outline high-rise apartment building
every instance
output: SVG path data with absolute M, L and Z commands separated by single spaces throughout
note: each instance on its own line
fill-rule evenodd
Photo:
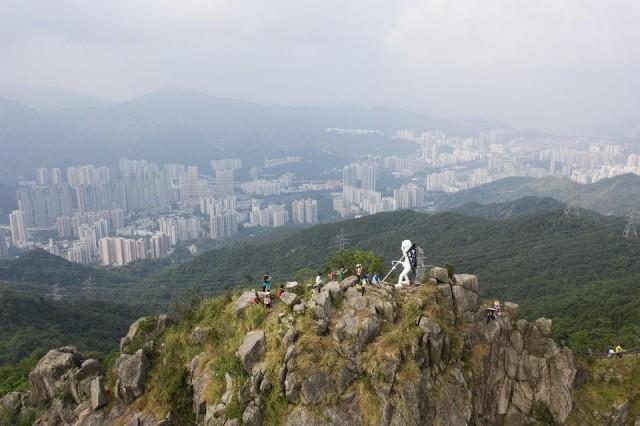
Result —
M 150 257 L 155 258 L 160 258 L 165 257 L 169 254 L 170 248 L 170 239 L 168 235 L 161 233 L 156 233 L 151 237 L 150 241 L 150 245 L 149 249 Z
M 302 200 L 294 200 L 292 203 L 292 219 L 294 223 L 299 224 L 314 224 L 318 223 L 317 210 L 317 200 L 309 199 L 304 199 Z
M 376 187 L 376 173 L 375 166 L 363 163 L 357 163 L 343 167 L 343 186 L 349 186 L 366 190 L 370 190 L 374 191 Z
M 399 189 L 394 189 L 394 197 L 398 209 L 408 209 L 412 208 L 421 207 L 424 205 L 424 188 L 413 183 L 409 183 L 401 186 Z
M 25 213 L 21 210 L 14 210 L 9 217 L 10 221 L 10 225 L 13 243 L 16 247 L 21 248 L 25 248 L 28 243 L 28 237 L 26 217 Z
M 135 261 L 147 258 L 147 247 L 144 239 L 140 239 L 136 240 L 132 239 L 107 237 L 101 239 L 99 245 L 100 263 L 104 265 L 125 265 Z
M 219 169 L 215 170 L 215 189 L 214 193 L 216 198 L 222 198 L 229 197 L 233 196 L 234 192 L 234 169 L 230 168 L 228 169 Z
M 222 213 L 210 216 L 210 238 L 217 240 L 226 239 L 237 233 L 238 229 L 237 218 L 237 214 L 234 212 L 228 212 L 226 213 Z
M 8 256 L 8 245 L 5 236 L 5 234 L 4 230 L 0 229 L 0 258 L 3 258 Z
M 17 194 L 18 207 L 25 213 L 27 224 L 35 226 L 48 226 L 54 223 L 57 217 L 71 214 L 72 210 L 72 195 L 71 186 L 64 184 L 59 185 L 41 186 L 31 186 L 18 189 Z
M 51 173 L 49 169 L 47 168 L 38 168 L 36 171 L 36 183 L 39 185 L 50 185 L 51 183 Z

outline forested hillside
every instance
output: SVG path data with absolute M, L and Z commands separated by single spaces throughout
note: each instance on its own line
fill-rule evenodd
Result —
M 130 300 L 153 299 L 167 301 L 189 288 L 199 287 L 206 293 L 219 293 L 232 287 L 253 285 L 263 272 L 270 271 L 277 282 L 296 278 L 295 271 L 305 268 L 321 270 L 328 256 L 336 251 L 336 236 L 343 228 L 352 243 L 349 248 L 371 250 L 383 256 L 387 262 L 400 256 L 399 242 L 408 237 L 425 249 L 426 263 L 438 265 L 452 264 L 457 271 L 477 274 L 483 283 L 484 297 L 523 303 L 522 314 L 529 317 L 550 316 L 556 320 L 558 333 L 568 335 L 583 346 L 604 346 L 622 338 L 627 345 L 635 345 L 638 328 L 631 319 L 640 313 L 640 288 L 634 284 L 640 269 L 640 241 L 623 239 L 624 219 L 599 215 L 583 211 L 581 215 L 565 217 L 561 209 L 543 213 L 508 219 L 495 220 L 452 213 L 429 215 L 408 211 L 381 214 L 337 224 L 317 226 L 290 236 L 265 242 L 242 243 L 225 249 L 207 252 L 184 264 L 149 278 L 130 291 Z
M 640 176 L 633 174 L 627 174 L 608 179 L 604 179 L 592 184 L 585 185 L 576 183 L 566 178 L 552 177 L 537 178 L 511 177 L 475 187 L 471 189 L 451 194 L 431 194 L 439 209 L 444 210 L 451 210 L 470 202 L 475 202 L 485 204 L 514 201 L 524 197 L 548 197 L 565 202 L 575 201 L 580 207 L 608 215 L 625 216 L 631 208 L 640 209 Z

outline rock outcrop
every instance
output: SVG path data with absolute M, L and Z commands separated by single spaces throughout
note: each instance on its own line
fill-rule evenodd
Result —
M 103 371 L 97 361 L 85 358 L 73 347 L 54 349 L 44 356 L 30 375 L 31 389 L 28 394 L 13 393 L 0 398 L 0 409 L 17 416 L 30 404 L 47 406 L 39 424 L 96 426 L 114 424 L 154 426 L 189 424 L 208 426 L 260 425 L 265 424 L 308 425 L 527 425 L 550 420 L 563 425 L 572 413 L 576 368 L 572 351 L 558 346 L 551 337 L 553 322 L 543 317 L 533 322 L 518 318 L 516 304 L 505 305 L 502 315 L 490 321 L 481 305 L 479 284 L 475 275 L 451 274 L 445 268 L 434 268 L 426 273 L 425 283 L 397 288 L 387 283 L 362 286 L 354 276 L 312 290 L 297 283 L 288 283 L 286 296 L 270 310 L 249 303 L 254 292 L 246 292 L 226 305 L 227 317 L 218 312 L 206 312 L 207 321 L 195 320 L 171 328 L 171 340 L 162 334 L 172 324 L 166 316 L 146 317 L 135 322 L 121 342 L 121 354 L 110 372 Z M 150 373 L 166 367 L 179 372 L 175 383 L 185 382 L 180 401 L 166 400 L 151 409 L 145 392 L 153 392 Z M 173 345 L 173 356 L 184 344 L 186 357 L 177 363 L 165 355 L 167 341 Z M 623 406 L 613 416 L 628 419 Z

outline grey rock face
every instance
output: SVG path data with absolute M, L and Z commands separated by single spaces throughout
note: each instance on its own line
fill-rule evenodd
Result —
M 433 267 L 428 273 L 428 277 L 436 279 L 438 283 L 448 283 L 449 281 L 448 271 L 446 269 L 439 267 Z
M 331 392 L 332 386 L 329 377 L 323 373 L 316 373 L 304 379 L 301 386 L 301 391 L 302 401 L 305 405 L 318 404 L 321 402 L 327 393 Z
M 293 306 L 293 313 L 296 315 L 301 316 L 305 314 L 305 304 L 303 303 L 299 303 Z
M 94 411 L 103 407 L 107 404 L 107 399 L 104 390 L 103 382 L 101 377 L 97 377 L 92 380 L 90 387 L 91 399 L 91 407 Z
M 134 355 L 122 354 L 116 363 L 115 368 L 117 377 L 116 386 L 116 395 L 124 404 L 129 405 L 144 392 L 145 384 L 149 367 L 149 363 L 147 358 L 142 349 L 139 349 Z
M 120 349 L 121 353 L 131 353 L 135 348 L 131 347 L 132 343 L 139 342 L 141 348 L 144 344 L 156 339 L 163 334 L 166 329 L 170 324 L 170 318 L 166 315 L 160 315 L 156 316 L 138 318 L 130 327 L 126 336 L 123 337 L 120 342 Z
M 542 336 L 547 337 L 551 336 L 552 328 L 552 321 L 551 319 L 543 318 L 538 318 L 535 322 L 535 324 Z
M 206 412 L 208 401 L 207 397 L 209 385 L 212 379 L 211 369 L 206 365 L 202 365 L 207 356 L 208 355 L 204 352 L 194 357 L 190 364 L 189 371 L 189 377 L 193 392 L 193 411 L 196 416 L 196 420 L 199 420 Z
M 341 281 L 339 285 L 341 290 L 344 291 L 350 287 L 352 287 L 358 284 L 358 278 L 355 276 L 350 276 Z
M 335 302 L 339 300 L 342 296 L 342 290 L 340 286 L 340 283 L 336 281 L 331 281 L 325 285 L 323 289 L 329 292 L 333 302 Z
M 238 298 L 235 303 L 234 310 L 234 311 L 236 315 L 240 313 L 241 311 L 250 306 L 251 306 L 251 300 L 252 300 L 254 296 L 254 292 L 252 291 L 244 291 Z
M 242 424 L 246 426 L 260 426 L 262 423 L 262 413 L 259 407 L 253 404 L 249 404 L 244 411 L 242 417 Z
M 286 293 L 282 294 L 280 300 L 285 304 L 288 306 L 291 306 L 299 303 L 300 301 L 298 295 L 292 292 L 284 292 Z
M 211 330 L 210 327 L 204 327 L 196 326 L 193 330 L 189 336 L 188 342 L 192 345 L 200 345 L 204 343 Z
M 331 298 L 329 290 L 325 288 L 317 295 L 316 302 L 316 306 L 322 308 L 327 316 L 331 315 L 332 303 Z
M 247 333 L 244 338 L 242 343 L 236 353 L 236 355 L 242 364 L 245 370 L 249 374 L 251 374 L 253 366 L 258 362 L 264 353 L 266 348 L 265 339 L 265 334 L 263 330 L 255 330 Z
M 15 413 L 19 412 L 22 404 L 22 394 L 18 392 L 10 392 L 2 397 L 0 400 L 0 409 L 4 410 L 7 412 Z
M 64 347 L 49 351 L 46 355 L 41 358 L 34 369 L 29 375 L 29 379 L 31 386 L 31 393 L 32 399 L 37 402 L 48 402 L 57 395 L 71 393 L 71 389 L 74 375 L 80 368 L 82 360 L 80 355 L 75 347 Z

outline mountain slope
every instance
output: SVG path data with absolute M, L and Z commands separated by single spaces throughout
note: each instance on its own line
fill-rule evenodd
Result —
M 39 166 L 62 167 L 100 159 L 106 152 L 102 146 L 93 146 L 87 150 L 87 143 L 78 132 L 47 115 L 18 103 L 10 100 L 0 99 L 0 161 L 0 181 L 13 182 L 16 176 L 21 175 L 32 177 Z
M 70 90 L 55 88 L 47 88 L 16 85 L 0 85 L 0 98 L 9 99 L 20 103 L 44 113 L 50 113 L 71 108 L 92 108 L 105 106 L 111 103 L 104 99 L 75 92 Z
M 558 332 L 569 337 L 584 350 L 589 345 L 599 347 L 620 339 L 631 345 L 640 344 L 637 337 L 640 329 L 632 319 L 640 315 L 640 287 L 633 284 L 640 273 L 640 244 L 635 240 L 626 240 L 621 236 L 626 222 L 622 218 L 600 216 L 594 213 L 565 217 L 561 209 L 550 212 L 510 219 L 492 220 L 453 213 L 430 215 L 407 211 L 381 214 L 335 224 L 317 226 L 278 240 L 237 244 L 224 249 L 207 252 L 184 264 L 148 278 L 129 291 L 129 299 L 134 300 L 143 298 L 167 301 L 196 286 L 206 293 L 219 293 L 234 286 L 255 284 L 261 274 L 269 270 L 276 283 L 297 278 L 295 271 L 305 268 L 322 270 L 326 258 L 335 252 L 335 237 L 343 228 L 352 243 L 351 248 L 371 250 L 384 256 L 385 264 L 400 257 L 399 243 L 407 237 L 424 248 L 426 264 L 452 264 L 456 269 L 475 274 L 483 281 L 483 296 L 524 304 L 522 314 L 529 318 L 548 315 L 559 321 Z M 588 316 L 594 310 L 601 311 L 597 318 Z
M 47 348 L 71 344 L 76 345 L 86 351 L 99 351 L 107 354 L 117 346 L 117 340 L 126 330 L 129 324 L 143 313 L 142 309 L 126 305 L 82 299 L 71 302 L 57 302 L 26 292 L 0 289 L 0 350 L 0 366 L 9 363 L 15 363 L 28 356 L 35 351 L 41 356 Z
M 608 215 L 625 216 L 631 208 L 640 209 L 640 176 L 633 174 L 627 174 L 619 176 L 601 180 L 593 184 L 583 185 L 563 178 L 553 177 L 536 178 L 510 177 L 453 194 L 434 195 L 439 210 L 451 210 L 470 202 L 475 202 L 484 204 L 511 201 L 530 196 L 541 197 L 549 197 L 564 202 L 569 202 L 573 195 L 580 207 Z
M 512 202 L 482 204 L 472 201 L 452 210 L 455 212 L 463 215 L 474 216 L 489 219 L 513 219 L 528 216 L 553 212 L 559 210 L 564 210 L 565 204 L 552 198 L 544 197 L 543 198 L 531 196 L 527 196 L 516 200 Z

